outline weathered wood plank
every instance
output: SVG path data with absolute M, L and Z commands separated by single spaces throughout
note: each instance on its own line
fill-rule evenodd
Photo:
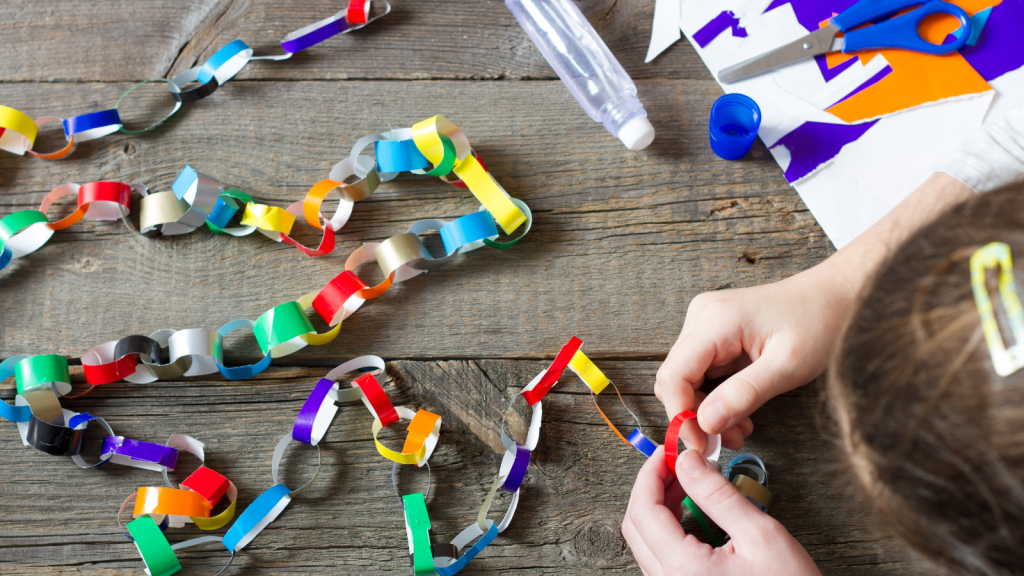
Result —
M 643 456 L 614 437 L 594 409 L 582 383 L 570 376 L 545 401 L 541 440 L 524 487 L 520 508 L 509 529 L 470 566 L 470 573 L 543 574 L 636 573 L 636 566 L 617 530 Z M 324 469 L 316 485 L 292 505 L 235 560 L 234 574 L 304 574 L 308 573 L 397 574 L 407 570 L 406 541 L 390 479 L 391 466 L 376 453 L 369 432 L 370 417 L 361 406 L 343 407 L 323 443 Z M 121 500 L 141 485 L 160 485 L 155 473 L 114 466 L 82 472 L 64 458 L 56 458 L 22 447 L 13 425 L 0 427 L 0 458 L 11 464 L 0 478 L 0 568 L 4 574 L 120 574 L 141 568 L 135 549 L 120 535 L 113 516 Z M 301 403 L 323 370 L 304 368 L 276 368 L 250 382 L 198 381 L 144 385 L 112 384 L 68 406 L 106 417 L 119 434 L 156 442 L 173 432 L 190 434 L 207 443 L 207 464 L 227 475 L 240 487 L 240 505 L 246 505 L 271 484 L 269 461 L 278 439 L 288 432 Z M 767 460 L 775 499 L 772 512 L 807 548 L 826 574 L 921 574 L 895 540 L 878 531 L 862 502 L 844 500 L 833 481 L 832 446 L 813 423 L 821 405 L 814 384 L 772 400 L 753 416 L 757 429 L 746 446 Z M 437 362 L 390 362 L 386 389 L 395 402 L 431 409 L 444 417 L 442 441 L 431 462 L 433 487 L 429 504 L 434 541 L 446 541 L 472 521 L 497 468 L 501 414 L 509 399 L 546 363 L 533 361 L 484 360 Z M 658 362 L 604 362 L 600 365 L 617 384 L 653 439 L 664 436 L 665 415 L 650 389 Z M 292 447 L 286 456 L 283 482 L 292 485 L 312 476 L 315 461 L 311 450 Z M 184 565 L 199 574 L 219 569 L 227 557 L 214 545 L 180 554 Z M 634 424 L 614 396 L 600 398 L 604 411 L 626 431 Z M 426 479 L 421 471 L 406 467 L 399 474 L 402 491 L 423 491 Z M 527 414 L 525 403 L 517 402 L 510 421 L 514 433 L 523 436 Z M 199 535 L 195 527 L 170 532 L 172 543 Z M 399 443 L 402 435 L 385 430 L 389 443 Z M 179 473 L 195 465 L 188 457 Z M 503 511 L 507 495 L 493 509 Z M 689 517 L 683 526 L 697 529 Z
M 202 62 L 225 44 L 241 37 L 260 54 L 281 54 L 279 42 L 285 35 L 344 9 L 348 1 L 328 0 L 192 0 L 188 2 L 135 2 L 128 0 L 105 0 L 57 4 L 22 0 L 0 4 L 0 32 L 6 40 L 0 48 L 0 81 L 137 81 L 179 72 Z M 238 79 L 520 79 L 555 78 L 554 73 L 500 0 L 445 1 L 441 0 L 394 1 L 392 13 L 364 30 L 333 38 L 285 62 L 255 62 L 240 74 Z M 711 78 L 685 39 L 651 64 L 645 64 L 655 1 L 582 0 L 580 8 L 633 78 Z M 49 106 L 36 115 L 62 114 L 60 107 Z
M 552 354 L 574 332 L 590 342 L 587 350 L 596 357 L 659 358 L 676 338 L 689 299 L 706 290 L 751 285 L 786 277 L 823 259 L 833 248 L 761 144 L 742 162 L 721 162 L 708 149 L 704 114 L 720 91 L 712 81 L 641 81 L 658 137 L 649 150 L 633 154 L 583 114 L 560 83 L 361 82 L 234 83 L 152 133 L 134 137 L 119 135 L 83 144 L 68 161 L 52 162 L 0 155 L 0 215 L 36 206 L 50 189 L 63 182 L 121 178 L 165 190 L 187 162 L 263 200 L 285 205 L 299 199 L 361 135 L 441 113 L 462 127 L 505 189 L 531 206 L 537 219 L 529 238 L 508 251 L 468 253 L 449 267 L 413 279 L 366 306 L 347 321 L 337 342 L 293 355 L 290 364 L 333 365 L 339 357 L 371 350 L 392 358 L 538 357 Z M 421 218 L 453 218 L 477 209 L 472 195 L 429 178 L 405 175 L 357 205 L 333 255 L 309 260 L 293 248 L 256 235 L 239 239 L 198 231 L 185 236 L 150 240 L 135 236 L 119 223 L 84 222 L 57 234 L 51 244 L 0 273 L 0 355 L 60 352 L 162 328 L 217 327 L 237 317 L 253 318 L 275 305 L 317 289 L 341 271 L 344 258 L 363 241 L 381 241 Z M 0 100 L 19 105 L 38 99 L 88 103 L 76 84 L 39 84 L 36 91 L 0 84 Z M 308 225 L 298 223 L 299 240 L 317 242 Z M 359 270 L 369 281 L 380 275 L 370 265 Z M 114 95 L 125 86 L 112 84 L 96 88 Z M 254 346 L 241 347 L 237 354 L 254 357 Z

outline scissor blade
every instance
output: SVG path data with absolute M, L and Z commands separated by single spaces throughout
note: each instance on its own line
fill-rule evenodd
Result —
M 839 29 L 834 24 L 830 24 L 802 38 L 771 51 L 740 63 L 726 68 L 719 72 L 719 81 L 723 83 L 730 83 L 817 55 L 827 53 L 834 50 L 833 40 Z

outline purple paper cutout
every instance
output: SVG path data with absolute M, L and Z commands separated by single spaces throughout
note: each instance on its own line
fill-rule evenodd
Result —
M 832 68 L 828 67 L 826 55 L 816 55 L 814 58 L 825 81 L 829 82 L 844 71 L 852 66 L 860 60 L 855 57 L 841 63 Z
M 790 4 L 799 23 L 810 32 L 816 31 L 820 28 L 819 24 L 855 4 L 859 0 L 774 0 L 763 12 L 766 13 L 785 4 Z
M 842 102 L 848 99 L 875 84 L 876 84 L 891 73 L 894 71 L 888 64 L 886 67 L 861 84 L 851 92 L 833 104 L 831 105 L 833 106 Z
M 115 454 L 127 457 L 132 460 L 154 463 L 164 466 L 171 470 L 175 468 L 178 450 L 164 445 L 127 439 L 121 436 L 104 437 L 101 455 Z
M 805 122 L 779 140 L 772 147 L 785 146 L 792 156 L 784 175 L 788 183 L 792 183 L 809 174 L 821 165 L 835 157 L 844 146 L 857 140 L 878 121 L 874 121 L 853 125 Z
M 965 46 L 959 52 L 975 70 L 987 81 L 997 78 L 1024 65 L 1024 35 L 1021 31 L 1024 20 L 1024 0 L 1005 0 L 993 7 L 984 27 L 984 34 L 974 46 Z
M 702 48 L 706 47 L 710 42 L 727 30 L 731 28 L 732 32 L 732 36 L 737 37 L 744 38 L 748 35 L 745 29 L 739 25 L 739 20 L 732 11 L 723 11 L 692 35 L 692 39 Z
M 528 467 L 531 455 L 530 451 L 520 444 L 516 443 L 516 453 L 514 461 L 504 483 L 501 485 L 501 489 L 513 493 L 519 489 L 525 477 Z
M 320 379 L 307 399 L 304 403 L 296 419 L 292 434 L 292 438 L 297 441 L 308 444 L 312 444 L 312 436 L 313 426 L 317 415 L 323 403 L 329 392 L 337 382 L 327 379 Z

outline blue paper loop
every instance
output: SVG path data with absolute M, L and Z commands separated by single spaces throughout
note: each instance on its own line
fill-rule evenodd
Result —
M 239 542 L 262 522 L 267 515 L 276 507 L 283 498 L 288 496 L 291 491 L 282 484 L 276 484 L 262 494 L 245 509 L 224 536 L 222 543 L 232 554 Z
M 252 53 L 251 48 L 243 41 L 239 39 L 231 42 L 220 49 L 205 62 L 198 73 L 198 81 L 204 85 L 217 75 L 218 83 L 223 84 L 244 67 Z M 246 61 L 227 68 L 218 76 L 218 72 L 231 60 L 245 51 L 249 52 L 243 56 Z
M 69 138 L 74 135 L 79 135 L 79 141 L 85 141 L 100 137 L 117 131 L 122 126 L 122 122 L 116 109 L 110 109 L 67 118 L 62 121 L 63 126 L 66 137 Z
M 489 211 L 484 210 L 460 217 L 441 228 L 440 234 L 448 255 L 452 254 L 459 248 L 469 243 L 496 236 L 498 232 L 493 217 Z
M 657 448 L 657 445 L 645 436 L 640 430 L 635 428 L 627 438 L 628 442 L 648 457 L 651 457 Z
M 487 520 L 489 527 L 488 531 L 468 550 L 454 563 L 446 567 L 439 567 L 435 566 L 435 571 L 441 576 L 453 576 L 459 572 L 496 538 L 499 532 L 497 527 L 492 520 Z
M 188 165 L 186 165 L 176 179 L 172 186 L 172 190 L 175 194 L 177 198 L 182 199 L 188 191 L 192 184 L 197 178 L 197 174 L 195 170 Z
M 28 422 L 31 417 L 31 408 L 28 406 L 12 406 L 4 402 L 0 401 L 0 417 L 13 422 Z M 14 366 L 30 356 L 25 355 L 11 357 L 0 363 L 0 382 L 14 375 Z
M 5 267 L 9 265 L 13 258 L 13 254 L 11 250 L 5 246 L 0 251 L 0 270 L 4 269 Z
M 231 205 L 222 198 L 218 198 L 216 205 L 209 216 L 207 222 L 221 229 L 225 228 L 239 210 L 239 208 Z
M 379 171 L 387 173 L 392 172 L 400 172 L 430 168 L 429 160 L 419 151 L 412 139 L 395 141 L 387 140 L 379 140 L 375 142 L 375 153 Z
M 227 367 L 215 360 L 218 369 L 223 376 L 230 380 L 243 380 L 250 379 L 259 374 L 268 368 L 272 359 L 271 355 L 268 353 L 262 360 L 255 364 L 236 367 Z M 228 323 L 224 325 L 216 332 L 223 337 L 226 337 L 229 333 L 239 329 L 253 328 L 254 322 L 247 319 L 240 319 Z

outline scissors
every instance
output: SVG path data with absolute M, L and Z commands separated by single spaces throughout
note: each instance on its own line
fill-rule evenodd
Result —
M 828 24 L 802 38 L 776 49 L 719 71 L 719 80 L 724 83 L 730 83 L 821 54 L 838 51 L 845 53 L 874 49 L 895 48 L 936 55 L 947 54 L 960 49 L 967 41 L 971 32 L 971 23 L 967 14 L 961 7 L 942 1 L 914 0 L 862 0 L 831 19 Z M 950 14 L 960 21 L 960 35 L 954 42 L 938 45 L 930 43 L 919 35 L 918 27 L 924 18 L 937 13 Z M 900 10 L 917 5 L 921 7 L 882 22 L 877 21 L 892 15 Z M 865 28 L 854 30 L 858 25 L 877 22 Z M 844 37 L 835 37 L 842 32 Z

